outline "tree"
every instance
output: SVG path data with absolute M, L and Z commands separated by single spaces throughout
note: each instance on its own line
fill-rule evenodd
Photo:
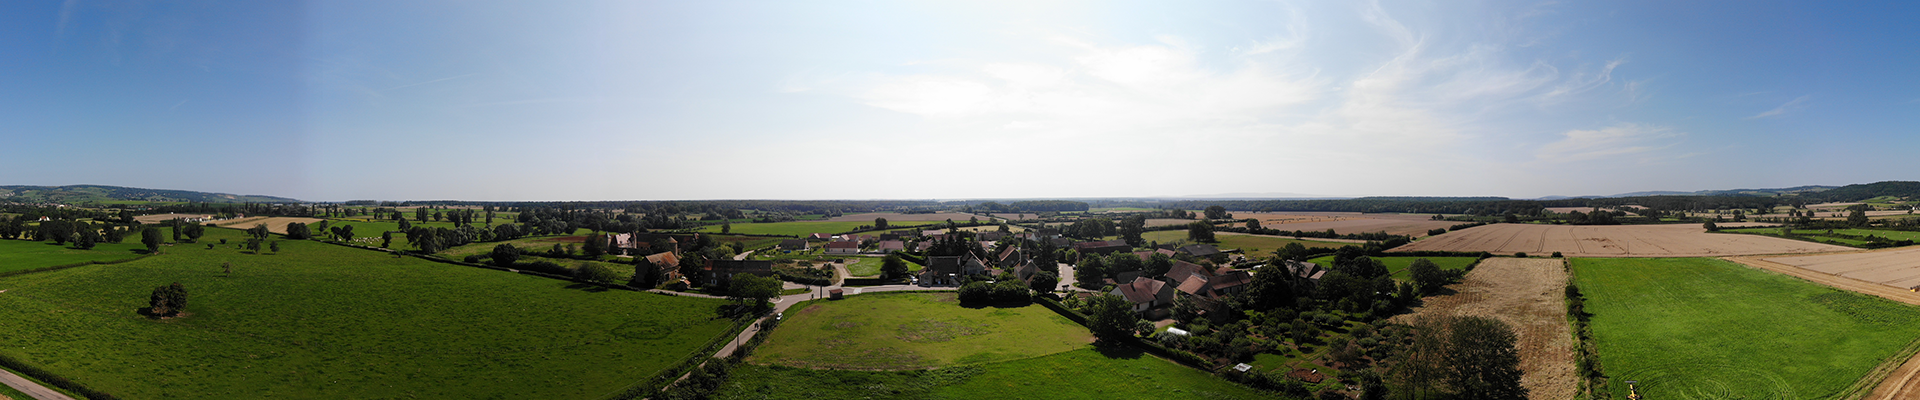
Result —
M 1106 267 L 1112 274 L 1116 275 L 1121 273 L 1139 271 L 1143 269 L 1143 263 L 1139 256 L 1133 254 L 1128 252 L 1116 252 L 1107 257 Z
M 599 263 L 580 263 L 574 270 L 574 274 L 575 278 L 594 283 L 608 284 L 613 282 L 617 279 L 617 275 L 611 268 Z
M 874 224 L 875 229 L 889 229 L 888 221 L 884 218 L 876 218 Z
M 1860 208 L 1854 208 L 1849 214 L 1847 218 L 1848 224 L 1856 227 L 1868 225 L 1869 220 L 1864 210 Z
M 270 232 L 264 223 L 258 223 L 253 227 L 248 229 L 247 233 L 254 238 L 263 239 L 267 237 Z
M 1252 232 L 1262 230 L 1260 221 L 1256 218 L 1249 218 L 1245 220 L 1245 225 L 1247 229 L 1250 233 Z
M 521 253 L 518 248 L 510 244 L 503 243 L 495 246 L 490 253 L 490 258 L 496 266 L 505 267 L 511 267 L 518 259 Z
M 1048 294 L 1054 291 L 1059 283 L 1059 279 L 1057 275 L 1051 272 L 1039 271 L 1030 276 L 1028 282 L 1028 287 L 1033 290 L 1042 294 Z
M 277 254 L 280 250 L 279 242 L 278 240 L 269 242 L 269 247 L 271 251 Z
M 1123 340 L 1130 337 L 1138 319 L 1132 308 L 1132 303 L 1112 293 L 1090 298 L 1088 306 L 1088 326 L 1098 340 L 1110 343 L 1119 343 Z
M 232 268 L 230 262 L 223 262 L 222 264 L 224 273 L 228 276 L 232 276 Z
M 159 246 L 162 241 L 161 233 L 155 228 L 149 227 L 142 230 L 142 242 L 148 249 L 150 253 L 158 253 Z
M 781 288 L 780 280 L 769 277 L 762 277 L 752 274 L 737 274 L 732 277 L 728 292 L 729 297 L 739 302 L 755 301 L 757 307 L 766 307 L 768 300 L 779 295 Z
M 644 257 L 636 257 L 635 262 L 635 271 L 628 285 L 642 290 L 655 288 L 661 284 L 664 277 L 664 272 L 661 266 L 657 266 L 648 259 Z
M 393 237 L 391 231 L 384 231 L 382 234 L 382 248 L 390 248 Z
M 1158 277 L 1163 275 L 1170 271 L 1173 261 L 1172 257 L 1159 252 L 1154 252 L 1144 264 L 1145 276 L 1154 277 Z
M 248 250 L 252 251 L 257 255 L 262 249 L 262 240 L 258 238 L 248 238 L 245 246 Z
M 723 234 L 727 234 L 731 232 L 731 224 L 730 220 L 723 222 L 722 229 L 721 228 Z
M 602 235 L 598 234 L 593 234 L 588 236 L 584 246 L 585 255 L 590 258 L 598 258 L 605 253 L 606 238 Z
M 1517 336 L 1507 324 L 1495 319 L 1477 316 L 1464 316 L 1450 321 L 1449 348 L 1446 354 L 1447 363 L 1451 368 L 1449 382 L 1460 398 L 1500 400 L 1513 400 L 1526 399 L 1528 391 L 1521 383 L 1520 361 L 1516 346 Z
M 157 287 L 153 290 L 150 296 L 150 303 L 149 314 L 159 316 L 171 316 L 185 310 L 188 298 L 186 290 L 180 283 L 175 282 L 170 285 Z
M 398 230 L 405 232 L 410 232 L 412 228 L 412 224 L 408 220 L 404 219 L 398 219 Z
M 1205 221 L 1196 221 L 1188 224 L 1188 239 L 1201 242 L 1211 242 L 1215 241 L 1214 237 L 1213 226 L 1209 223 Z
M 905 261 L 897 254 L 890 254 L 883 259 L 881 269 L 882 279 L 900 279 L 906 277 L 909 271 L 909 267 Z
M 189 242 L 197 242 L 198 239 L 204 235 L 205 226 L 198 224 L 191 224 L 183 228 L 183 232 L 187 237 Z
M 1710 232 L 1717 232 L 1719 229 L 1717 225 L 1713 222 L 1709 221 L 1704 223 L 1703 226 L 1704 229 Z
M 1075 277 L 1081 288 L 1094 289 L 1098 288 L 1102 285 L 1107 274 L 1104 262 L 1100 257 L 1090 256 L 1083 258 L 1080 263 L 1076 265 L 1075 271 Z
M 1131 246 L 1138 247 L 1142 246 L 1145 242 L 1143 237 L 1146 218 L 1140 215 L 1131 215 L 1121 220 L 1119 227 L 1120 236 Z
M 98 233 L 94 229 L 89 226 L 80 232 L 75 243 L 75 247 L 85 250 L 89 250 L 95 247 L 99 237 Z
M 175 242 L 179 242 L 183 241 L 183 237 L 180 226 L 183 220 L 176 218 L 168 221 L 168 225 L 171 233 L 172 240 Z
M 983 280 L 976 280 L 962 285 L 957 291 L 957 300 L 963 304 L 981 304 L 986 303 L 992 300 L 992 285 Z
M 1216 205 L 1206 207 L 1203 212 L 1206 219 L 1226 219 L 1231 218 L 1231 214 L 1227 213 L 1226 208 Z
M 1419 287 L 1421 292 L 1427 294 L 1437 293 L 1447 282 L 1447 277 L 1434 263 L 1425 258 L 1421 258 L 1413 261 L 1409 268 L 1410 275 Z

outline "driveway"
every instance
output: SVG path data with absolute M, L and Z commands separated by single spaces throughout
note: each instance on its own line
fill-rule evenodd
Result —
M 40 385 L 32 381 L 14 374 L 10 371 L 0 370 L 0 382 L 17 390 L 25 394 L 34 399 L 41 400 L 74 400 L 73 398 L 53 390 Z

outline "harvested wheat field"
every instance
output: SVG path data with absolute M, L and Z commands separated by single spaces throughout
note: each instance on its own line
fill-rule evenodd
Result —
M 1496 224 L 1447 233 L 1393 249 L 1388 252 L 1427 251 L 1491 252 L 1498 254 L 1511 254 L 1519 252 L 1542 255 L 1559 252 L 1568 257 L 1704 257 L 1849 251 L 1854 248 L 1754 235 L 1707 233 L 1698 225 L 1570 226 L 1564 225 Z
M 1762 258 L 1761 260 L 1832 275 L 1836 275 L 1904 290 L 1920 285 L 1920 247 L 1901 248 L 1839 254 Z
M 1516 345 L 1520 353 L 1523 386 L 1527 388 L 1532 399 L 1562 399 L 1572 397 L 1576 387 L 1575 369 L 1570 331 L 1566 319 L 1563 290 L 1569 277 L 1560 259 L 1530 259 L 1496 258 L 1484 260 L 1458 284 L 1450 286 L 1457 293 L 1427 298 L 1414 313 L 1395 317 L 1396 322 L 1406 323 L 1425 315 L 1480 316 L 1498 319 L 1512 326 L 1518 338 Z
M 213 217 L 209 214 L 170 214 L 159 214 L 136 216 L 135 220 L 143 224 L 162 224 L 173 219 L 203 219 Z
M 1389 234 L 1419 237 L 1425 236 L 1430 229 L 1445 228 L 1462 223 L 1455 221 L 1437 221 L 1431 219 L 1432 215 L 1422 214 L 1381 214 L 1313 212 L 1258 213 L 1242 212 L 1232 214 L 1235 219 L 1255 218 L 1260 220 L 1263 228 L 1269 229 L 1295 231 L 1324 231 L 1331 229 L 1340 234 L 1347 234 L 1385 232 Z
M 248 229 L 253 227 L 258 224 L 265 224 L 269 231 L 276 234 L 286 234 L 286 228 L 288 223 L 300 223 L 311 224 L 322 221 L 322 219 L 316 218 L 290 217 L 253 217 L 251 218 L 239 219 L 228 221 L 224 221 L 216 223 L 218 226 L 237 229 Z

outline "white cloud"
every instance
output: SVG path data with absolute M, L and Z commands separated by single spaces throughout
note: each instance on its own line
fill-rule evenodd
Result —
M 1805 108 L 1803 103 L 1809 99 L 1810 95 L 1803 95 L 1785 103 L 1773 109 L 1745 118 L 1746 119 L 1757 119 L 1778 116 Z
M 1663 127 L 1642 126 L 1637 124 L 1623 123 L 1595 130 L 1571 130 L 1562 134 L 1561 140 L 1541 146 L 1535 151 L 1535 159 L 1542 161 L 1560 163 L 1584 161 L 1633 155 L 1669 148 L 1677 144 L 1677 139 L 1682 138 L 1686 135 Z

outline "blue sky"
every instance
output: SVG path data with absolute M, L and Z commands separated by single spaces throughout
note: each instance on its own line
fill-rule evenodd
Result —
M 1238 2 L 827 1 L 807 2 L 474 1 L 152 2 L 70 0 L 0 3 L 0 166 L 0 184 L 99 184 L 285 196 L 311 200 L 388 199 L 549 200 L 772 198 L 817 199 L 1155 196 L 1254 193 L 1535 197 L 1910 180 L 1920 123 L 1920 26 L 1915 2 L 1408 1 Z

